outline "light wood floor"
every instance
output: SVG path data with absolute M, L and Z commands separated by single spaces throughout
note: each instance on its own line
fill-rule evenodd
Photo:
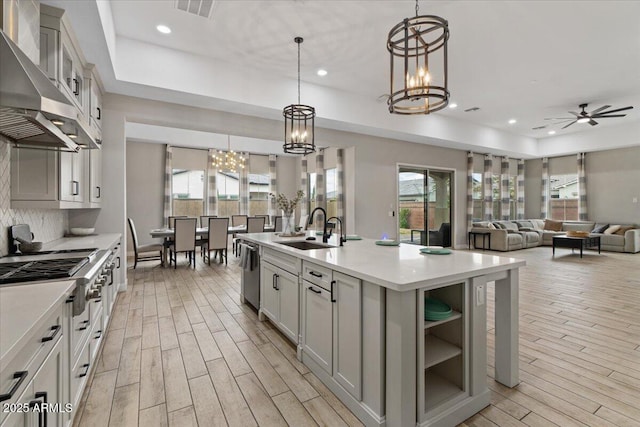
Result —
M 362 425 L 305 366 L 296 360 L 294 347 L 266 322 L 259 322 L 253 309 L 239 304 L 239 268 L 231 256 L 229 266 L 206 266 L 199 260 L 195 270 L 183 265 L 176 270 L 160 268 L 153 262 L 142 263 L 128 274 L 129 288 L 119 296 L 97 366 L 84 395 L 76 417 L 77 426 L 250 426 Z M 488 384 L 491 391 L 491 405 L 462 424 L 469 426 L 640 426 L 640 254 L 595 253 L 588 250 L 583 259 L 562 248 L 552 260 L 550 247 L 540 247 L 504 254 L 490 252 L 486 254 L 514 256 L 528 261 L 520 274 L 520 384 L 511 390 L 493 380 L 493 285 L 488 288 Z

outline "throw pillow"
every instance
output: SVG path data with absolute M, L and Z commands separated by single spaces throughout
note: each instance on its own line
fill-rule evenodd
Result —
M 530 221 L 526 221 L 517 221 L 516 222 L 520 228 L 533 228 L 533 223 Z
M 503 224 L 499 222 L 493 222 L 494 227 L 497 229 L 505 229 L 505 228 L 504 224 Z
M 490 229 L 496 229 L 496 227 L 492 224 L 494 223 L 488 223 L 488 224 L 487 228 Z
M 544 226 L 543 230 L 554 231 L 562 231 L 562 221 L 557 221 L 553 220 L 545 219 Z
M 619 225 L 610 225 L 604 232 L 604 234 L 613 234 L 621 228 L 621 226 Z
M 592 230 L 591 233 L 600 234 L 604 232 L 609 226 L 609 224 L 605 224 L 597 223 L 596 224 Z
M 629 230 L 634 229 L 637 227 L 631 226 L 622 226 L 614 233 L 617 235 L 623 235 Z

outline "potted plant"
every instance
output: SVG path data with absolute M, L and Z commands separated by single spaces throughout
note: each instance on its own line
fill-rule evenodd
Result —
M 277 205 L 280 210 L 282 210 L 283 216 L 283 224 L 282 235 L 292 235 L 295 229 L 294 216 L 295 209 L 304 196 L 304 192 L 302 190 L 298 190 L 295 197 L 291 199 L 289 199 L 282 193 L 277 194 L 269 193 L 270 197 L 276 200 Z

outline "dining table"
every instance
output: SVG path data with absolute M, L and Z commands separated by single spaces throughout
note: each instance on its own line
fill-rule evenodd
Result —
M 149 232 L 152 238 L 163 238 L 165 243 L 163 246 L 163 253 L 164 265 L 168 267 L 168 257 L 167 244 L 175 234 L 175 230 L 172 228 L 159 228 L 157 229 L 153 229 Z M 245 225 L 241 225 L 237 226 L 228 226 L 228 234 L 237 234 L 246 233 L 247 229 Z M 208 227 L 196 227 L 196 236 L 208 236 Z M 265 225 L 264 230 L 266 232 L 271 232 L 275 231 L 275 226 L 271 225 Z

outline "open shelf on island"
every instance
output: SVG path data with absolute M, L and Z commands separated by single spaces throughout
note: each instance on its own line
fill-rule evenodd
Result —
M 459 347 L 432 335 L 426 335 L 425 340 L 424 365 L 425 369 L 433 366 L 457 356 L 462 353 L 462 349 Z
M 428 386 L 428 390 L 425 394 L 425 408 L 427 412 L 433 409 L 439 405 L 451 399 L 455 396 L 463 392 L 463 391 L 459 386 L 434 372 L 428 370 L 425 374 L 426 378 L 425 381 Z
M 458 319 L 462 317 L 462 314 L 458 311 L 453 310 L 451 314 L 451 316 L 446 319 L 435 321 L 425 320 L 424 323 L 424 328 L 427 329 L 431 327 L 437 326 L 444 323 Z

